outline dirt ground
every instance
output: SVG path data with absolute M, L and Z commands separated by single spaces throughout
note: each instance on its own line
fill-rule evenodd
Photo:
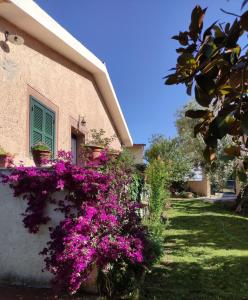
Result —
M 51 289 L 39 288 L 16 287 L 10 286 L 12 287 L 4 287 L 0 286 L 0 300 L 97 300 L 100 298 L 96 296 L 87 295 L 75 296 L 70 296 L 66 295 L 62 296 L 55 295 Z

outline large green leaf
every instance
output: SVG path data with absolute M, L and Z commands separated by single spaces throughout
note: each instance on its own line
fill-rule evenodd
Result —
M 186 111 L 185 115 L 186 117 L 195 118 L 201 118 L 208 117 L 210 115 L 210 111 L 208 110 L 190 110 Z
M 208 107 L 211 102 L 212 98 L 206 93 L 196 84 L 195 87 L 195 98 L 198 103 L 202 106 L 204 107 Z
M 210 132 L 209 132 L 204 136 L 204 140 L 205 144 L 214 149 L 218 148 L 217 147 L 217 139 L 216 135 L 215 135 Z
M 226 48 L 232 48 L 236 47 L 237 42 L 242 32 L 241 26 L 237 19 L 236 19 L 233 24 L 231 28 L 230 29 L 228 36 L 227 36 L 225 44 Z
M 244 7 L 248 2 L 248 0 L 244 0 L 242 4 L 241 9 L 245 8 Z
M 248 31 L 248 11 L 247 11 L 241 16 L 240 21 L 242 29 L 245 29 L 243 30 Z
M 201 31 L 202 29 L 204 16 L 207 9 L 208 8 L 202 9 L 198 4 L 193 10 L 191 16 L 191 22 L 189 28 L 189 33 L 191 37 L 194 41 L 197 39 L 198 35 Z
M 194 57 L 191 53 L 187 53 L 187 52 L 179 56 L 177 60 L 178 64 L 183 66 L 186 65 L 194 65 L 196 62 Z
M 200 87 L 203 92 L 210 96 L 214 94 L 216 86 L 215 85 L 214 81 L 212 79 L 205 75 L 197 75 L 195 78 L 196 81 L 198 86 Z
M 176 74 L 173 74 L 166 76 L 167 80 L 166 78 L 165 84 L 167 85 L 171 85 L 179 83 L 178 80 L 178 78 Z

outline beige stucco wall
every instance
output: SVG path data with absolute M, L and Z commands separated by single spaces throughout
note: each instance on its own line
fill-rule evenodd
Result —
M 112 120 L 107 111 L 100 93 L 91 74 L 86 72 L 32 37 L 19 30 L 4 19 L 0 18 L 0 41 L 4 41 L 4 31 L 17 34 L 23 37 L 25 41 L 24 45 L 18 46 L 8 43 L 10 50 L 8 54 L 0 48 L 0 119 L 0 145 L 10 152 L 16 154 L 16 161 L 22 159 L 27 163 L 31 163 L 28 149 L 29 139 L 29 125 L 28 121 L 29 111 L 28 94 L 32 90 L 54 108 L 58 111 L 56 116 L 57 122 L 57 138 L 57 149 L 70 150 L 71 146 L 70 129 L 71 119 L 77 121 L 80 115 L 85 117 L 87 123 L 84 129 L 86 132 L 93 128 L 105 130 L 109 137 L 116 133 Z M 120 142 L 117 138 L 112 146 L 118 150 L 120 147 Z
M 26 210 L 26 202 L 19 198 L 13 198 L 13 191 L 6 185 L 0 184 L 0 198 L 1 202 L 0 215 L 0 277 L 0 283 L 13 284 L 22 284 L 34 286 L 44 286 L 48 285 L 52 275 L 48 271 L 42 272 L 44 265 L 44 257 L 38 253 L 45 247 L 49 237 L 48 226 L 56 226 L 62 218 L 62 214 L 58 212 L 54 212 L 54 207 L 49 204 L 48 209 L 48 214 L 52 220 L 46 225 L 42 225 L 39 232 L 36 234 L 30 234 L 23 225 L 22 221 L 23 217 L 20 215 Z
M 143 164 L 144 162 L 144 149 L 145 145 L 143 144 L 134 144 L 133 147 L 129 147 L 127 148 L 130 152 L 132 155 L 134 159 L 134 162 L 137 164 Z
M 208 177 L 206 177 L 201 181 L 188 181 L 187 183 L 190 190 L 191 191 L 195 193 L 200 196 L 203 196 L 210 197 L 211 195 L 210 181 Z

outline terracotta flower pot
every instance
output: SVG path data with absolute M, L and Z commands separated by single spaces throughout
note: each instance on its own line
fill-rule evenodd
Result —
M 50 160 L 51 158 L 51 151 L 47 150 L 32 150 L 32 153 L 35 165 L 38 167 L 44 166 L 43 165 L 43 161 L 46 160 Z
M 9 154 L 0 154 L 0 168 L 7 168 L 11 167 L 11 166 L 13 163 L 13 156 Z
M 94 266 L 86 282 L 83 284 L 82 288 L 85 292 L 93 294 L 97 294 L 98 292 L 97 280 L 98 278 L 99 270 L 97 266 Z
M 91 158 L 94 160 L 98 158 L 101 154 L 101 153 L 104 148 L 105 147 L 98 145 L 100 146 L 96 145 L 85 145 L 85 148 L 86 146 L 89 150 L 90 148 L 91 154 Z

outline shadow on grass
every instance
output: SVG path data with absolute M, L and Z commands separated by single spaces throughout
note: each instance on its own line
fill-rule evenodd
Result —
M 248 240 L 247 236 L 248 228 L 248 220 L 244 219 L 227 217 L 225 216 L 216 216 L 211 215 L 207 216 L 179 216 L 172 219 L 169 227 L 175 230 L 185 230 L 185 233 L 179 234 L 175 232 L 175 235 L 171 234 L 165 238 L 165 243 L 173 242 L 177 239 L 177 243 L 176 247 L 181 246 L 196 246 L 203 247 L 210 246 L 216 249 L 233 249 L 248 250 Z
M 204 268 L 200 265 L 196 263 L 173 263 L 163 266 L 155 267 L 152 271 L 152 273 L 147 275 L 141 297 L 141 300 L 149 299 L 150 300 L 202 300 L 209 299 L 220 300 L 224 299 L 235 300 L 243 300 L 248 299 L 248 259 L 245 257 L 218 257 L 204 262 L 207 267 Z
M 154 267 L 151 273 L 147 275 L 142 293 L 141 300 L 149 299 L 150 300 L 202 300 L 209 299 L 220 300 L 224 299 L 237 300 L 248 300 L 248 240 L 247 236 L 248 228 L 248 218 L 238 216 L 220 203 L 213 204 L 195 200 L 173 200 L 172 205 L 173 209 L 170 213 L 170 224 L 165 233 L 165 255 L 169 254 L 169 258 L 165 256 L 165 263 L 161 262 L 158 266 Z

